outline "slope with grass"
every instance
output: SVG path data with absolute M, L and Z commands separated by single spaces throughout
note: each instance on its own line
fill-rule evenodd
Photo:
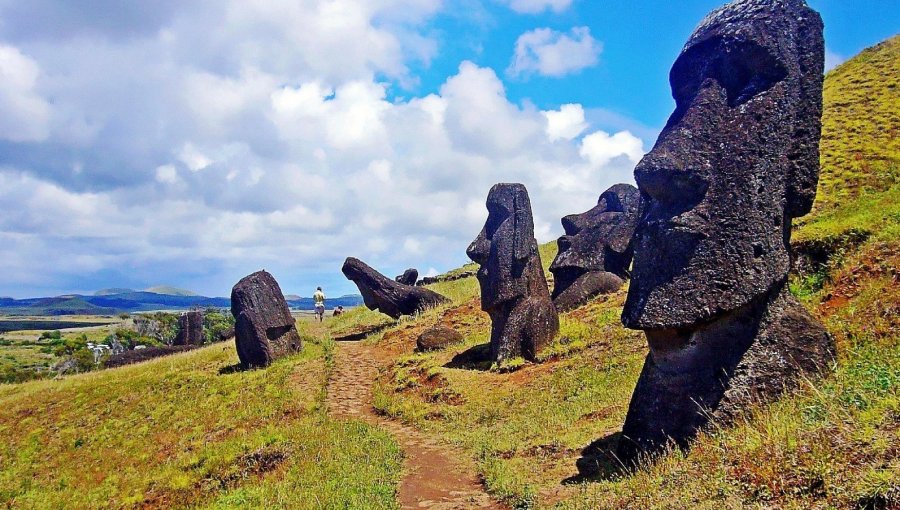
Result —
M 599 299 L 561 316 L 561 336 L 538 364 L 518 362 L 502 368 L 477 361 L 489 338 L 489 318 L 479 310 L 477 281 L 471 277 L 430 285 L 452 299 L 452 303 L 393 324 L 366 310 L 355 310 L 331 324 L 332 334 L 338 336 L 370 326 L 381 325 L 367 340 L 398 356 L 376 381 L 374 405 L 381 412 L 464 449 L 475 460 L 489 490 L 514 506 L 546 508 L 895 508 L 900 506 L 900 375 L 900 188 L 897 177 L 897 132 L 900 122 L 897 82 L 900 73 L 900 38 L 893 38 L 844 64 L 826 77 L 825 116 L 822 150 L 823 170 L 815 212 L 798 222 L 794 237 L 802 274 L 792 279 L 791 288 L 834 334 L 840 351 L 832 373 L 769 406 L 753 409 L 746 419 L 700 437 L 691 452 L 674 451 L 628 476 L 621 472 L 612 454 L 646 350 L 642 333 L 623 329 L 618 321 L 626 290 Z M 463 332 L 464 342 L 439 353 L 411 353 L 417 333 L 439 322 Z M 541 247 L 545 268 L 553 258 L 554 245 Z M 580 474 L 575 462 L 580 463 L 591 476 Z
M 333 343 L 317 341 L 308 336 L 304 353 L 281 360 L 267 370 L 235 371 L 237 359 L 232 345 L 221 344 L 133 366 L 49 381 L 0 386 L 0 501 L 15 508 L 393 508 L 400 463 L 400 451 L 387 434 L 360 422 L 338 422 L 327 417 L 323 404 L 325 379 L 329 370 Z

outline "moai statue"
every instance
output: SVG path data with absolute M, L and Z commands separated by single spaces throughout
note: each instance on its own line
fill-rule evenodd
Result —
M 182 313 L 178 322 L 178 332 L 172 343 L 174 345 L 202 345 L 204 341 L 203 328 L 203 313 L 196 310 Z
M 597 205 L 585 213 L 567 216 L 562 219 L 565 235 L 558 239 L 558 253 L 549 269 L 554 276 L 553 301 L 558 311 L 566 311 L 582 305 L 595 296 L 614 292 L 621 288 L 628 276 L 633 254 L 633 234 L 639 215 L 640 194 L 637 189 L 628 184 L 616 184 L 601 194 Z
M 711 420 L 725 424 L 752 403 L 769 401 L 827 365 L 835 352 L 832 337 L 789 293 L 786 284 L 790 264 L 789 245 L 792 219 L 809 213 L 815 197 L 819 165 L 824 49 L 821 18 L 801 0 L 739 0 L 711 13 L 692 34 L 669 74 L 676 108 L 654 146 L 634 170 L 644 208 L 636 232 L 632 279 L 622 318 L 625 327 L 645 330 L 650 350 L 629 407 L 618 452 L 621 459 L 633 462 L 640 452 L 656 453 L 670 438 L 683 448 Z
M 345 276 L 356 284 L 363 298 L 365 306 L 373 311 L 377 310 L 395 319 L 399 319 L 402 315 L 412 315 L 420 311 L 448 302 L 447 298 L 431 290 L 398 282 L 383 275 L 360 260 L 349 256 L 342 267 L 342 271 Z
M 405 285 L 410 285 L 415 286 L 418 279 L 418 271 L 414 268 L 408 268 L 402 274 L 395 277 L 395 281 L 396 281 Z
M 277 282 L 269 272 L 259 271 L 244 278 L 235 285 L 231 294 L 231 310 L 236 320 L 235 327 L 235 339 L 237 352 L 242 366 L 246 368 L 267 366 L 280 357 L 301 350 L 302 346 L 300 337 L 296 329 L 295 319 L 291 315 L 288 305 Z
M 485 226 L 467 250 L 468 257 L 480 265 L 476 277 L 480 285 L 482 309 L 490 315 L 492 322 L 490 349 L 492 359 L 499 362 L 520 356 L 533 361 L 540 350 L 555 337 L 559 329 L 558 315 L 552 303 L 535 238 L 531 206 L 526 188 L 521 184 L 496 184 L 489 192 L 486 204 L 489 214 Z

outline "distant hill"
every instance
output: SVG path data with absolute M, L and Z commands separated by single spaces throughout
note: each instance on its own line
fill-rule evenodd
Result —
M 123 288 L 110 288 L 98 290 L 92 295 L 96 296 L 103 296 L 119 294 L 135 292 L 133 289 Z
M 198 296 L 198 294 L 191 291 L 170 286 L 162 285 L 158 286 L 154 286 L 146 289 L 143 291 L 145 292 L 168 295 L 175 296 Z
M 291 301 L 297 301 L 302 299 L 301 296 L 294 294 L 288 294 L 284 296 L 286 300 Z
M 122 289 L 128 292 L 87 296 L 76 295 L 25 299 L 0 298 L 0 314 L 11 315 L 106 315 L 157 310 L 185 310 L 195 308 L 230 308 L 230 299 L 222 297 L 207 297 L 194 294 L 184 295 Z M 357 294 L 328 299 L 327 303 L 328 307 L 343 306 L 347 308 L 362 305 L 362 297 Z M 297 296 L 289 296 L 296 299 L 286 299 L 291 308 L 303 310 L 311 310 L 315 307 L 312 298 L 301 298 Z

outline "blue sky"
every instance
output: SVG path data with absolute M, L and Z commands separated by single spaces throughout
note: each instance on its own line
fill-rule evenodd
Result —
M 631 168 L 650 147 L 672 109 L 667 73 L 689 33 L 717 1 L 457 0 L 263 0 L 126 1 L 0 0 L 0 209 L 0 296 L 21 297 L 169 284 L 211 295 L 227 295 L 234 281 L 261 267 L 273 272 L 287 293 L 309 294 L 320 284 L 332 295 L 356 292 L 338 271 L 345 256 L 357 256 L 391 276 L 413 265 L 423 274 L 441 272 L 465 263 L 464 249 L 485 220 L 484 199 L 491 183 L 524 182 L 532 196 L 538 240 L 547 242 L 560 234 L 559 217 L 589 209 L 607 186 L 631 179 Z M 900 31 L 900 9 L 894 0 L 809 0 L 825 19 L 827 51 L 832 65 Z

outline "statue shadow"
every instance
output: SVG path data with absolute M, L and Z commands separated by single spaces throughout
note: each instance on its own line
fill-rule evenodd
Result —
M 451 368 L 468 370 L 489 371 L 493 363 L 490 356 L 490 343 L 486 343 L 474 346 L 462 352 L 455 355 L 449 362 L 444 365 L 445 368 Z
M 628 474 L 629 470 L 619 459 L 615 453 L 623 434 L 619 431 L 608 435 L 591 443 L 581 451 L 581 457 L 576 460 L 576 466 L 578 474 L 563 480 L 562 485 L 568 485 L 589 482 L 606 481 L 615 479 Z
M 225 366 L 220 368 L 218 372 L 219 375 L 225 375 L 243 372 L 253 369 L 244 367 L 239 363 L 234 364 Z
M 383 323 L 360 331 L 339 336 L 332 338 L 336 342 L 349 342 L 360 341 L 371 335 L 376 334 L 395 324 L 393 321 L 388 323 Z

